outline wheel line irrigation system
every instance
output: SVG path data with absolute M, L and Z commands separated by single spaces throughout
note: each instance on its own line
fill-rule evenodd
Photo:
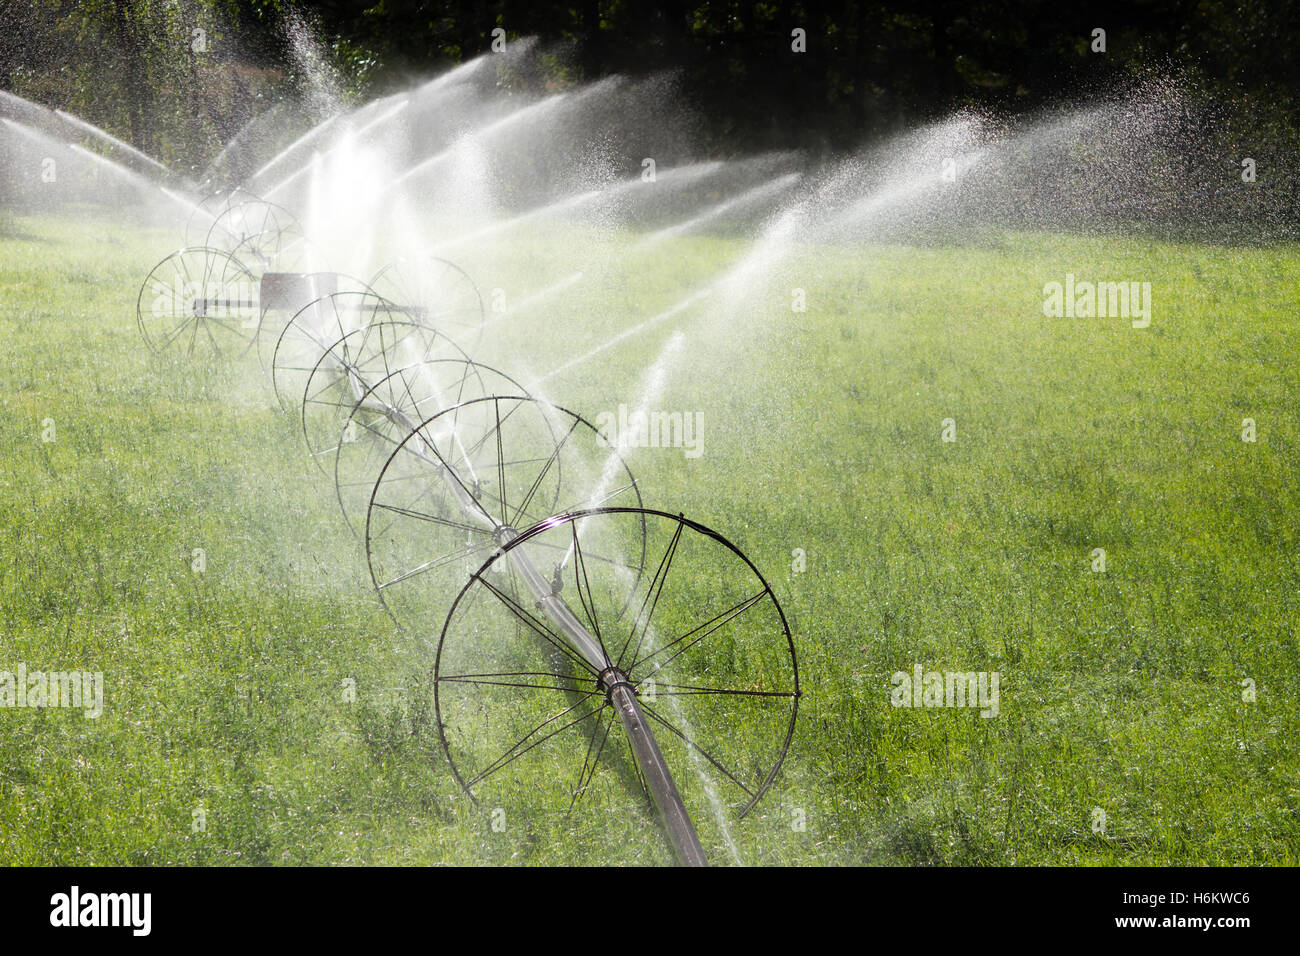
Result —
M 482 300 L 468 275 L 442 258 L 392 262 L 367 283 L 331 272 L 294 272 L 281 265 L 300 262 L 307 239 L 289 211 L 241 189 L 204 199 L 185 228 L 188 242 L 196 240 L 195 216 L 210 224 L 201 242 L 170 254 L 148 274 L 136 302 L 143 340 L 154 353 L 182 350 L 197 358 L 256 350 L 283 406 L 291 406 L 296 384 L 303 386 L 302 427 L 314 457 L 334 450 L 336 494 L 344 505 L 345 488 L 370 481 L 344 480 L 340 458 L 358 444 L 357 425 L 388 455 L 372 485 L 365 524 L 366 551 L 376 592 L 396 619 L 392 587 L 419 580 L 426 569 L 480 551 L 470 547 L 410 566 L 393 578 L 381 573 L 384 521 L 409 516 L 489 542 L 491 553 L 456 596 L 440 633 L 434 676 L 435 707 L 442 744 L 459 784 L 473 798 L 474 786 L 531 750 L 609 707 L 623 726 L 639 774 L 677 859 L 684 865 L 707 865 L 708 859 L 678 785 L 684 771 L 698 772 L 716 813 L 724 813 L 702 773 L 715 772 L 743 791 L 741 817 L 770 789 L 790 746 L 800 696 L 795 648 L 776 595 L 751 561 L 721 535 L 685 517 L 642 507 L 638 485 L 615 449 L 609 452 L 597 489 L 569 497 L 570 507 L 538 517 L 527 512 L 543 485 L 559 479 L 561 458 L 583 418 L 520 392 L 508 376 L 475 362 L 446 334 L 449 327 L 466 343 L 476 343 L 483 324 Z M 772 689 L 663 685 L 674 700 L 774 701 L 790 710 L 772 760 L 746 783 L 737 771 L 640 698 L 666 664 L 761 606 L 767 609 L 785 683 Z M 447 686 L 465 683 L 544 690 L 539 678 L 555 680 L 576 704 L 541 723 L 475 776 L 458 764 L 448 730 Z M 658 649 L 640 656 L 683 538 L 709 549 L 749 581 L 755 591 Z M 486 588 L 515 618 L 516 639 L 542 645 L 566 670 L 448 674 L 444 653 L 473 594 Z M 620 649 L 602 635 L 589 568 L 602 559 L 630 584 L 628 600 L 609 617 L 626 611 L 644 580 L 647 522 L 673 530 Z M 507 420 L 526 407 L 539 416 L 553 450 L 512 512 L 509 505 L 504 442 L 503 403 Z M 581 538 L 602 522 L 640 525 L 640 556 L 622 564 L 586 553 Z M 412 288 L 428 275 L 453 276 L 415 302 L 395 302 L 374 290 L 401 287 L 401 270 Z M 421 485 L 420 501 L 440 500 L 428 513 L 384 501 L 395 482 L 415 477 Z M 655 724 L 680 739 L 690 757 L 674 774 L 655 734 Z M 324 407 L 327 430 L 339 428 L 334 446 L 312 447 L 308 412 Z M 595 772 L 609 729 L 596 750 L 596 733 L 589 738 L 575 801 Z M 470 375 L 482 385 L 483 372 L 498 376 L 507 390 L 464 398 Z M 561 578 L 570 563 L 581 613 L 560 595 Z M 548 547 L 565 553 L 549 578 L 539 554 Z M 584 505 L 600 505 L 628 490 L 637 507 Z M 495 444 L 495 460 L 476 471 L 472 459 Z M 610 493 L 607 486 L 619 465 L 629 480 Z M 572 545 L 549 545 L 539 539 L 549 534 L 568 536 Z M 603 703 L 558 726 L 594 697 Z M 443 366 L 453 376 L 445 388 L 437 384 Z M 428 386 L 417 399 L 412 382 Z

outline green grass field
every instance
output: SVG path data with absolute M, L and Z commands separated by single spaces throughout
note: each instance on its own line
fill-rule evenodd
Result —
M 1220 247 L 1044 234 L 987 235 L 961 245 L 800 248 L 747 281 L 744 298 L 704 300 L 547 382 L 549 399 L 589 415 L 637 400 L 640 378 L 676 328 L 687 336 L 665 379 L 660 408 L 701 411 L 707 426 L 702 457 L 646 450 L 632 458 L 649 507 L 684 513 L 728 535 L 773 582 L 796 635 L 804 692 L 792 750 L 774 790 L 730 833 L 744 863 L 906 864 L 1295 864 L 1300 856 L 1300 504 L 1299 249 Z M 69 710 L 0 709 L 0 862 L 8 864 L 357 864 L 670 862 L 650 805 L 611 772 L 567 815 L 569 793 L 546 780 L 505 807 L 507 827 L 494 831 L 487 809 L 462 799 L 440 753 L 428 699 L 429 644 L 398 633 L 371 594 L 363 551 L 339 518 L 331 487 L 304 457 L 297 419 L 277 409 L 253 362 L 210 367 L 145 352 L 135 324 L 136 292 L 149 267 L 177 244 L 173 235 L 90 219 L 14 217 L 0 234 L 0 667 L 103 671 L 106 711 L 95 721 Z M 744 257 L 747 244 L 722 238 L 677 238 L 613 264 L 497 327 L 487 360 L 515 374 L 541 374 L 680 300 Z M 571 272 L 588 236 L 561 242 L 541 231 L 463 257 L 480 286 L 519 299 Z M 1066 275 L 1152 282 L 1155 316 L 1146 330 L 1121 319 L 1053 319 L 1042 316 L 1043 286 Z M 891 706 L 892 673 L 923 668 L 1001 673 L 1000 714 Z M 710 818 L 701 833 L 714 860 L 732 858 Z M 791 312 L 791 289 L 805 290 L 807 312 Z M 1244 418 L 1256 421 L 1258 441 L 1242 441 Z M 1106 572 L 1092 571 L 1095 548 L 1106 549 Z M 194 548 L 207 554 L 203 574 L 191 570 Z M 956 442 L 941 441 L 943 420 L 954 420 Z

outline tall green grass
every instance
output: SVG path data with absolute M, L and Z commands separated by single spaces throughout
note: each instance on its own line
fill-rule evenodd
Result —
M 954 245 L 793 248 L 734 290 L 697 303 L 544 384 L 545 397 L 588 416 L 634 401 L 674 330 L 682 333 L 655 407 L 702 413 L 705 454 L 645 450 L 631 457 L 649 506 L 684 512 L 735 540 L 774 584 L 795 631 L 805 692 L 792 752 L 773 792 L 730 833 L 744 862 L 931 864 L 1295 863 L 1300 855 L 1298 530 L 1300 450 L 1296 247 L 1238 248 L 1012 233 Z M 337 515 L 330 487 L 304 458 L 296 419 L 277 410 L 254 361 L 212 367 L 144 352 L 134 322 L 135 295 L 146 272 L 176 241 L 164 233 L 123 234 L 109 221 L 18 217 L 0 241 L 0 666 L 103 671 L 107 710 L 97 721 L 69 711 L 0 709 L 0 861 L 13 864 L 579 863 L 670 860 L 649 804 L 610 769 L 568 814 L 569 793 L 546 779 L 504 804 L 506 828 L 494 831 L 489 808 L 460 798 L 439 751 L 429 696 L 430 641 L 398 634 L 370 594 L 362 550 Z M 745 258 L 743 242 L 683 237 L 587 267 L 584 281 L 494 325 L 483 358 L 517 377 L 538 376 L 677 302 Z M 481 287 L 516 301 L 574 271 L 574 254 L 599 254 L 597 238 L 535 231 L 464 255 Z M 1156 312 L 1148 330 L 1118 319 L 1044 319 L 1042 286 L 1067 274 L 1152 282 Z M 891 707 L 891 674 L 925 669 L 1001 672 L 1001 715 Z M 699 821 L 711 856 L 733 858 L 708 816 Z M 791 311 L 792 289 L 805 290 L 808 311 Z M 1256 421 L 1258 441 L 1242 442 L 1242 419 Z M 1106 573 L 1091 570 L 1095 548 L 1106 549 Z M 941 441 L 942 420 L 955 422 L 956 442 Z

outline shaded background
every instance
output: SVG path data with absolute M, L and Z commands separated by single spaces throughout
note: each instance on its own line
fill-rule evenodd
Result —
M 76 113 L 176 166 L 198 168 L 254 116 L 286 95 L 326 83 L 353 99 L 390 90 L 488 51 L 497 26 L 511 39 L 537 36 L 544 52 L 530 74 L 513 78 L 521 86 L 556 88 L 606 75 L 675 71 L 682 103 L 697 112 L 701 147 L 722 156 L 775 148 L 839 151 L 965 107 L 1013 115 L 1105 96 L 1154 74 L 1172 75 L 1203 100 L 1202 118 L 1218 137 L 1249 138 L 1255 153 L 1286 153 L 1295 143 L 1300 5 L 1282 0 L 1243 4 L 1219 0 L 1145 0 L 1074 5 L 1023 0 L 795 3 L 587 0 L 559 3 L 534 0 L 484 0 L 291 3 L 278 0 L 0 0 L 0 86 L 45 105 Z M 292 55 L 292 36 L 305 29 L 319 40 L 329 61 L 310 65 Z M 792 53 L 791 31 L 806 30 L 807 53 Z M 1091 32 L 1106 29 L 1106 53 L 1090 51 Z M 195 51 L 195 30 L 202 30 L 205 49 Z

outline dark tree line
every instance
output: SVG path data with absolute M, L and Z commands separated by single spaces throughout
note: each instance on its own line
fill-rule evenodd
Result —
M 549 82 L 560 84 L 609 75 L 679 71 L 681 95 L 701 114 L 705 148 L 732 153 L 777 147 L 840 148 L 967 106 L 1015 114 L 1102 95 L 1148 76 L 1172 72 L 1221 108 L 1290 139 L 1298 117 L 1300 5 L 1290 0 L 1110 0 L 1082 5 L 1036 0 L 916 0 L 909 2 L 816 0 L 787 4 L 742 0 L 665 0 L 656 4 L 616 0 L 373 0 L 305 3 L 271 0 L 0 0 L 0 87 L 79 113 L 145 148 L 167 154 L 215 149 L 281 92 L 299 81 L 286 47 L 286 22 L 300 18 L 311 22 L 355 93 L 382 91 L 488 51 L 496 27 L 510 40 L 539 37 Z M 194 29 L 202 29 L 211 47 L 201 55 L 192 49 Z M 1105 52 L 1094 52 L 1094 29 L 1105 30 Z M 803 53 L 792 49 L 803 30 Z
M 1239 3 L 1228 0 L 1113 0 L 1084 4 L 1021 0 L 913 0 L 906 2 L 823 0 L 786 4 L 739 0 L 666 0 L 658 4 L 595 0 L 550 3 L 533 0 L 455 0 L 449 3 L 386 0 L 372 5 L 328 2 L 313 4 L 326 31 L 372 52 L 378 65 L 370 77 L 375 82 L 463 59 L 487 49 L 490 29 L 499 25 L 512 36 L 536 36 L 563 53 L 564 68 L 582 78 L 680 68 L 686 95 L 703 110 L 718 143 L 747 148 L 824 144 L 839 147 L 965 106 L 1020 112 L 1101 94 L 1157 72 L 1175 70 L 1214 99 L 1262 105 L 1294 126 L 1300 80 L 1300 4 L 1285 0 Z M 1093 52 L 1093 30 L 1105 29 L 1105 53 Z M 795 29 L 805 30 L 806 52 L 793 52 Z

